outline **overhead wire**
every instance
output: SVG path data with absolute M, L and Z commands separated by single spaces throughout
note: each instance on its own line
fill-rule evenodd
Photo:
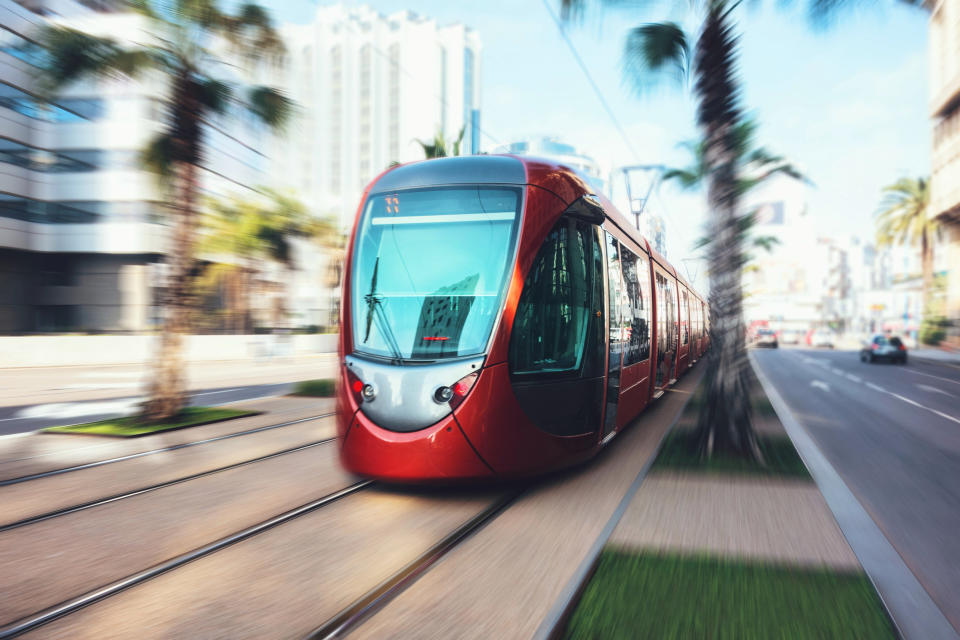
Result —
M 624 143 L 638 162 L 640 157 L 621 123 L 616 116 L 587 66 L 569 36 L 560 19 L 550 5 L 549 0 L 542 0 L 543 5 L 550 16 L 578 65 L 588 81 L 601 104 L 620 135 Z

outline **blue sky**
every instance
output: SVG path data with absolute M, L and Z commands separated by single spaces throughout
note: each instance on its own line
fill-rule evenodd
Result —
M 930 125 L 927 106 L 927 13 L 890 2 L 843 13 L 829 29 L 814 29 L 805 19 L 800 1 L 790 9 L 769 1 L 740 11 L 743 105 L 760 121 L 760 143 L 800 166 L 816 185 L 809 193 L 809 215 L 824 234 L 872 236 L 872 217 L 879 201 L 881 187 L 905 175 L 928 175 L 930 168 Z M 576 46 L 638 152 L 635 158 L 609 119 L 565 45 L 541 0 L 373 0 L 364 3 L 386 14 L 407 8 L 442 23 L 461 22 L 479 31 L 482 42 L 482 129 L 502 143 L 537 134 L 560 136 L 608 165 L 642 161 L 682 166 L 686 159 L 676 142 L 695 137 L 692 97 L 683 91 L 665 88 L 637 97 L 623 81 L 619 57 L 627 30 L 639 23 L 662 19 L 670 12 L 653 9 L 606 10 L 587 15 L 581 24 L 567 28 Z M 687 255 L 703 220 L 701 200 L 665 189 L 663 197 L 668 206 L 671 257 L 676 262 Z M 295 22 L 309 22 L 317 3 L 306 0 L 274 0 L 272 7 L 279 18 Z M 556 12 L 560 0 L 547 0 Z

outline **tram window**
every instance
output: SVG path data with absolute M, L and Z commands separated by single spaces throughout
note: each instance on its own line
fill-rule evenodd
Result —
M 621 260 L 629 301 L 629 311 L 627 315 L 629 338 L 629 343 L 624 354 L 623 363 L 624 367 L 641 362 L 649 358 L 650 349 L 649 302 L 650 297 L 649 288 L 649 266 L 645 258 L 639 257 L 621 245 Z
M 369 197 L 357 234 L 353 270 L 352 304 L 354 349 L 362 353 L 401 360 L 432 360 L 483 353 L 501 307 L 515 241 L 520 199 L 518 190 L 498 187 L 461 187 L 402 191 Z
M 688 293 L 684 288 L 681 292 L 680 321 L 681 344 L 685 345 L 688 344 L 689 334 L 689 329 L 688 325 L 689 317 L 689 310 Z
M 569 218 L 562 218 L 548 235 L 527 275 L 513 324 L 509 353 L 510 370 L 512 374 L 583 372 L 588 334 L 591 342 L 603 345 L 602 336 L 592 335 L 591 325 L 600 326 L 602 322 L 590 322 L 597 293 L 594 288 L 600 251 L 594 228 L 585 222 Z M 598 358 L 590 357 L 590 366 Z

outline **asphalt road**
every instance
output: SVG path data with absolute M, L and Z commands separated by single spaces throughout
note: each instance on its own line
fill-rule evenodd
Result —
M 822 451 L 860 501 L 955 628 L 960 629 L 960 437 L 960 367 L 912 360 L 906 366 L 884 363 L 870 364 L 859 362 L 858 352 L 803 349 L 755 350 L 756 361 Z

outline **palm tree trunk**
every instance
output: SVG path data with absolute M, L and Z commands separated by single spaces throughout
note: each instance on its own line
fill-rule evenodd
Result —
M 201 88 L 188 76 L 184 75 L 173 79 L 172 137 L 176 203 L 173 209 L 173 236 L 168 255 L 170 270 L 164 303 L 165 315 L 149 388 L 149 398 L 142 407 L 141 418 L 151 422 L 166 421 L 178 414 L 185 405 L 185 383 L 183 353 L 183 337 L 189 329 L 190 283 L 193 267 L 193 246 L 196 222 L 196 208 L 201 141 L 200 120 L 202 105 L 199 99 Z
M 709 168 L 708 187 L 709 224 L 712 241 L 709 247 L 711 346 L 707 360 L 705 399 L 700 412 L 696 436 L 696 448 L 703 458 L 720 452 L 755 459 L 761 456 L 752 426 L 749 396 L 749 365 L 746 354 L 741 282 L 743 258 L 739 225 L 736 154 L 732 133 L 742 116 L 738 104 L 739 89 L 735 66 L 736 40 L 728 14 L 722 8 L 710 7 L 695 53 L 696 92 L 698 99 L 698 123 L 704 133 L 705 163 Z
M 194 203 L 197 186 L 197 167 L 189 163 L 179 163 L 177 170 L 177 189 L 179 206 L 175 208 L 172 240 L 169 251 L 170 274 L 165 293 L 164 308 L 165 313 L 149 391 L 150 398 L 143 407 L 143 416 L 147 421 L 156 422 L 167 420 L 179 413 L 185 404 L 185 387 L 183 353 L 183 336 L 188 332 L 189 296 L 189 282 L 193 265 L 193 243 L 195 219 Z
M 927 229 L 924 227 L 921 237 L 921 247 L 923 286 L 923 303 L 925 312 L 929 308 L 931 295 L 933 284 L 933 250 L 930 241 Z

